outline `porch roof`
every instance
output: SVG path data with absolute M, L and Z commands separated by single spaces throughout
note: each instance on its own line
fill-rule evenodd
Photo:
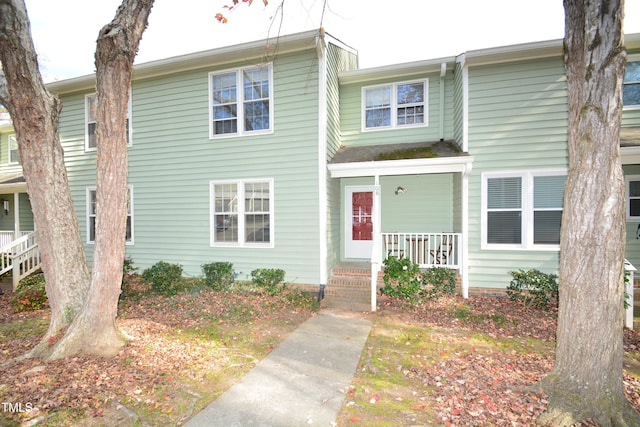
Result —
M 22 192 L 26 191 L 26 181 L 22 173 L 23 172 L 16 172 L 14 173 L 8 173 L 0 174 L 0 192 Z
M 412 143 L 400 143 L 370 146 L 342 147 L 334 156 L 327 166 L 332 178 L 367 176 L 400 175 L 456 172 L 469 173 L 474 159 L 467 153 L 461 151 L 455 141 L 449 140 Z

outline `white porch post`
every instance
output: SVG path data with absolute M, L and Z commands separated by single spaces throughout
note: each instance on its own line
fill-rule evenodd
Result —
M 14 239 L 16 239 L 20 237 L 20 211 L 19 194 L 18 192 L 14 192 Z
M 381 268 L 381 223 L 380 214 L 381 212 L 379 174 L 374 176 L 374 184 L 372 213 L 373 221 L 372 227 L 373 237 L 371 259 L 371 311 L 375 312 L 377 308 L 377 280 L 378 274 Z

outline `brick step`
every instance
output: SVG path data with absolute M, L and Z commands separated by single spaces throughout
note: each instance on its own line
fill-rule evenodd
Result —
M 331 276 L 334 277 L 346 277 L 363 278 L 367 278 L 371 277 L 371 271 L 368 269 L 333 269 Z
M 340 277 L 333 276 L 329 278 L 327 288 L 332 286 L 347 287 L 370 288 L 371 285 L 370 278 L 358 277 L 346 277 L 348 276 Z

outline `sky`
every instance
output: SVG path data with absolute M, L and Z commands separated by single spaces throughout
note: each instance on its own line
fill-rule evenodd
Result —
M 149 19 L 149 25 L 143 36 L 135 63 L 140 63 L 261 39 L 278 34 L 289 34 L 324 27 L 329 34 L 358 51 L 360 67 L 365 68 L 458 55 L 466 51 L 478 49 L 562 38 L 564 34 L 564 12 L 561 0 L 326 0 L 328 8 L 322 13 L 325 0 L 285 0 L 283 13 L 277 13 L 281 0 L 271 0 L 266 8 L 261 0 L 255 0 L 250 7 L 244 5 L 230 13 L 223 7 L 232 0 L 156 0 Z M 26 0 L 33 36 L 45 82 L 91 74 L 94 70 L 95 43 L 100 28 L 112 19 L 121 0 Z M 640 33 L 640 0 L 626 0 L 624 33 Z M 230 19 L 226 24 L 219 24 L 214 17 L 220 11 Z

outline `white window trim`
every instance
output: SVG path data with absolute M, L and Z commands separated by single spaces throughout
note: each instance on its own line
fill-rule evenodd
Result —
M 481 250 L 521 250 L 544 251 L 560 251 L 560 245 L 533 244 L 534 232 L 534 223 L 533 219 L 534 209 L 534 177 L 567 175 L 567 169 L 553 169 L 550 170 L 512 171 L 490 172 L 483 172 L 481 178 Z M 491 244 L 487 243 L 488 223 L 488 212 L 487 208 L 488 198 L 488 179 L 497 178 L 508 178 L 511 177 L 518 177 L 522 178 L 522 204 L 521 208 L 522 212 L 522 244 Z
M 84 125 L 84 130 L 85 134 L 84 141 L 84 148 L 85 152 L 95 152 L 97 147 L 89 147 L 89 136 L 88 127 L 89 123 L 88 121 L 89 115 L 88 98 L 97 96 L 96 93 L 85 94 L 84 103 L 85 112 Z M 128 136 L 127 147 L 131 147 L 133 139 L 132 114 L 132 93 L 130 88 L 129 92 L 128 111 Z
M 13 133 L 8 135 L 7 140 L 7 164 L 12 165 L 16 165 L 20 163 L 20 162 L 16 160 L 12 160 L 11 151 L 11 144 L 12 140 L 15 141 L 17 148 L 17 138 L 15 133 Z
M 640 60 L 640 54 L 633 54 L 627 56 L 627 63 L 630 62 L 639 62 Z M 637 105 L 623 106 L 623 110 L 636 110 L 640 109 L 640 104 Z
M 362 87 L 361 92 L 361 128 L 362 132 L 371 132 L 388 130 L 393 129 L 406 129 L 424 127 L 429 127 L 429 78 L 423 79 L 396 82 L 392 83 L 375 85 Z M 424 123 L 404 125 L 397 125 L 397 87 L 400 85 L 411 84 L 414 83 L 424 83 Z M 383 87 L 391 87 L 391 124 L 388 126 L 366 127 L 366 91 L 372 89 L 381 88 Z
M 208 99 L 209 121 L 209 136 L 210 140 L 217 139 L 232 138 L 244 136 L 272 134 L 274 131 L 274 113 L 275 109 L 274 104 L 273 63 L 269 63 L 261 65 L 213 71 L 208 74 Z M 269 92 L 269 128 L 261 130 L 247 131 L 243 131 L 244 104 L 243 81 L 243 71 L 264 68 L 266 66 L 268 70 Z M 236 73 L 237 101 L 237 132 L 233 133 L 218 134 L 214 134 L 213 111 L 212 76 L 223 74 Z
M 627 222 L 640 222 L 640 216 L 631 216 L 630 211 L 630 193 L 629 189 L 631 181 L 640 181 L 640 175 L 626 175 L 625 178 L 625 188 L 626 218 Z
M 86 187 L 86 193 L 85 197 L 86 205 L 86 243 L 92 245 L 96 242 L 90 239 L 90 217 L 92 216 L 90 213 L 90 203 L 91 198 L 90 196 L 92 191 L 97 191 L 97 186 L 92 186 L 90 187 Z M 133 185 L 128 185 L 129 195 L 129 206 L 130 214 L 126 215 L 131 217 L 131 239 L 125 242 L 126 246 L 134 245 L 134 235 L 135 237 L 134 226 L 135 222 L 134 217 L 134 192 Z
M 210 247 L 234 247 L 257 248 L 274 248 L 275 244 L 275 209 L 274 178 L 267 178 L 263 179 L 227 180 L 210 180 Z M 244 223 L 245 219 L 244 198 L 245 184 L 252 183 L 268 183 L 270 199 L 269 202 L 269 212 L 270 242 L 245 242 L 245 230 Z M 238 188 L 238 213 L 238 242 L 223 242 L 215 241 L 216 228 L 215 213 L 215 185 L 222 184 L 237 184 Z

